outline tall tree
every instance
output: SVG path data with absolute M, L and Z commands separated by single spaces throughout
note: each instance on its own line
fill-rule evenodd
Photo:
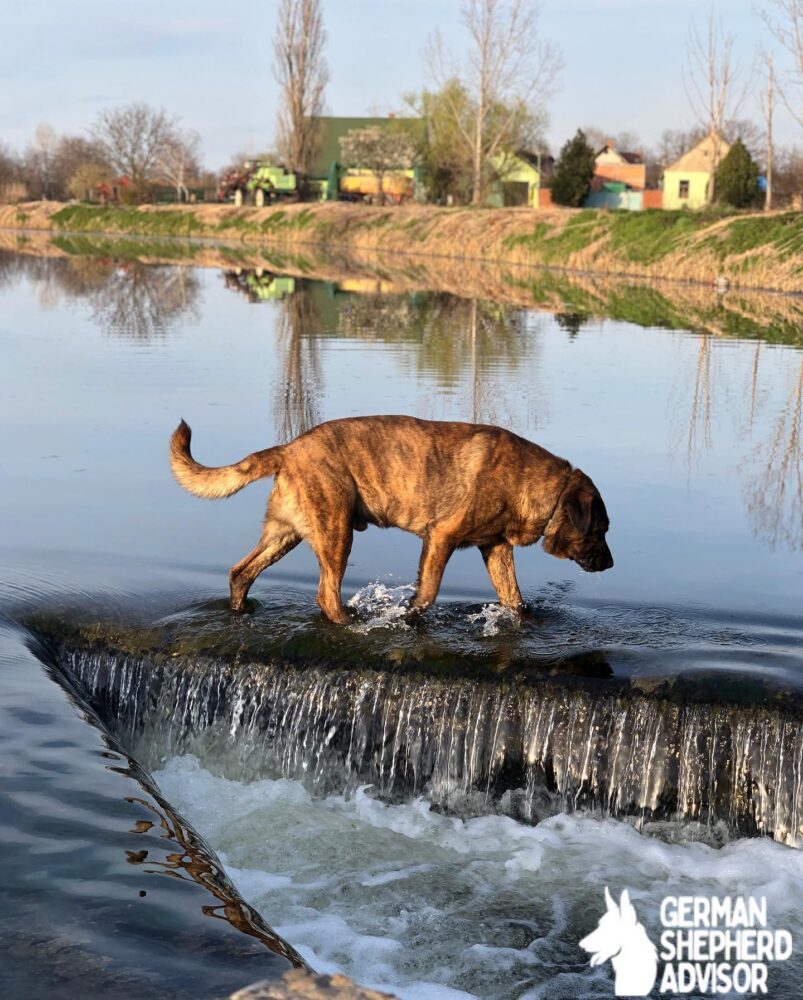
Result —
M 712 4 L 707 14 L 705 34 L 701 35 L 695 22 L 691 22 L 687 48 L 687 64 L 684 74 L 684 83 L 691 108 L 698 122 L 712 140 L 712 159 L 711 180 L 708 186 L 707 201 L 711 204 L 715 197 L 715 177 L 722 155 L 723 137 L 726 121 L 734 116 L 745 95 L 745 89 L 739 85 L 739 72 L 733 57 L 734 36 L 724 30 Z
M 588 143 L 582 130 L 578 130 L 574 137 L 566 142 L 562 148 L 556 165 L 551 187 L 553 200 L 558 204 L 573 207 L 580 207 L 589 193 L 595 168 L 595 151 Z
M 162 110 L 156 110 L 141 102 L 136 102 L 129 105 L 101 112 L 91 130 L 93 138 L 104 157 L 116 171 L 129 178 L 137 197 L 143 197 L 158 171 L 160 159 L 167 143 L 173 139 L 175 134 L 175 121 Z
M 288 169 L 298 175 L 302 191 L 320 143 L 320 132 L 317 120 L 323 109 L 325 87 L 328 81 L 328 69 L 323 55 L 326 39 L 320 0 L 281 0 L 274 44 L 274 72 L 281 89 L 278 118 L 277 145 Z
M 784 101 L 790 112 L 799 124 L 803 126 L 803 0 L 767 0 L 768 5 L 762 12 L 763 19 L 775 38 L 791 57 L 792 64 L 784 86 L 781 91 Z
M 766 146 L 765 157 L 766 183 L 764 205 L 765 212 L 771 210 L 773 193 L 774 145 L 774 136 L 773 132 L 776 95 L 774 63 L 772 55 L 764 53 L 762 57 L 766 74 L 766 85 L 762 100 L 762 111 L 766 128 Z
M 37 198 L 51 199 L 56 196 L 54 181 L 54 161 L 59 142 L 59 138 L 54 128 L 49 123 L 41 123 L 36 128 L 33 141 L 26 150 L 24 160 L 25 173 L 30 193 Z
M 512 124 L 525 108 L 538 108 L 544 116 L 544 102 L 554 83 L 563 62 L 555 48 L 540 36 L 539 25 L 541 7 L 540 0 L 461 0 L 460 9 L 461 21 L 469 36 L 469 54 L 463 69 L 457 68 L 445 50 L 439 32 L 432 36 L 427 46 L 427 60 L 431 74 L 442 93 L 453 99 L 452 113 L 458 134 L 470 151 L 472 179 L 472 203 L 482 204 L 492 171 L 489 162 L 496 154 L 503 151 Z M 456 79 L 469 98 L 472 112 L 469 121 L 464 118 L 464 108 L 457 98 L 460 92 L 445 85 Z M 499 107 L 507 108 L 507 113 L 499 116 Z
M 437 91 L 426 90 L 405 98 L 406 102 L 425 123 L 426 128 L 419 141 L 418 157 L 426 169 L 431 196 L 441 201 L 451 195 L 459 204 L 472 201 L 474 176 L 472 147 L 464 137 L 473 134 L 476 108 L 464 85 L 457 78 L 451 78 Z M 513 106 L 497 103 L 492 106 L 488 114 L 489 131 L 504 130 L 493 164 L 486 164 L 486 182 L 496 175 L 503 179 L 511 164 L 510 154 L 521 150 L 544 151 L 546 147 L 543 137 L 543 117 L 518 100 Z

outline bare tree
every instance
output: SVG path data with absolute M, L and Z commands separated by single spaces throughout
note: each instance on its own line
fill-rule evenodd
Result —
M 734 36 L 724 30 L 712 4 L 707 15 L 705 35 L 701 35 L 693 20 L 690 27 L 687 49 L 688 62 L 684 74 L 684 86 L 693 112 L 699 123 L 711 137 L 712 143 L 711 179 L 707 191 L 707 203 L 712 204 L 715 193 L 715 177 L 722 153 L 723 135 L 726 122 L 734 116 L 745 95 L 745 89 L 738 85 L 739 72 L 733 58 Z
M 792 66 L 785 85 L 781 90 L 785 105 L 799 124 L 803 125 L 803 0 L 767 0 L 768 5 L 762 12 L 762 17 L 775 38 L 792 58 Z
M 54 197 L 54 162 L 59 142 L 59 138 L 55 130 L 50 124 L 40 122 L 35 131 L 33 140 L 26 150 L 24 160 L 24 171 L 31 194 L 39 198 L 50 199 Z
M 773 134 L 774 114 L 776 95 L 774 64 L 772 56 L 764 52 L 762 58 L 766 74 L 766 88 L 762 97 L 762 112 L 766 128 L 766 147 L 765 160 L 766 182 L 764 208 L 767 212 L 772 209 L 774 152 L 774 138 Z
M 455 88 L 447 89 L 447 82 L 458 80 L 470 98 L 472 115 L 465 119 L 462 108 L 455 106 L 453 112 L 462 140 L 471 150 L 472 176 L 472 203 L 482 204 L 489 177 L 489 160 L 502 150 L 511 124 L 524 108 L 543 102 L 553 87 L 563 61 L 558 52 L 539 32 L 540 0 L 461 0 L 461 20 L 470 37 L 468 60 L 460 70 L 445 51 L 441 36 L 437 32 L 429 39 L 426 55 L 430 73 L 445 94 L 456 93 Z M 501 105 L 507 110 L 504 115 L 497 114 Z
M 155 110 L 140 101 L 126 106 L 101 112 L 91 130 L 93 138 L 105 158 L 120 174 L 128 177 L 137 195 L 141 198 L 158 171 L 161 157 L 167 143 L 173 139 L 175 132 L 175 121 L 162 110 Z
M 300 176 L 302 189 L 311 167 L 321 138 L 317 119 L 322 113 L 325 88 L 328 81 L 328 69 L 323 55 L 326 39 L 320 0 L 281 0 L 274 46 L 275 59 L 274 72 L 281 89 L 278 120 L 277 145 L 288 169 Z
M 165 179 L 175 188 L 177 200 L 190 200 L 187 185 L 188 180 L 193 177 L 197 178 L 200 172 L 200 136 L 197 132 L 190 130 L 181 131 L 176 129 L 164 142 L 158 157 L 158 169 Z

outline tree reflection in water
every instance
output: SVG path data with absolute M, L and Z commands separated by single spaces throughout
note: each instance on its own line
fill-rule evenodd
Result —
M 49 258 L 0 253 L 0 286 L 22 274 L 34 283 L 40 305 L 45 309 L 56 308 L 62 300 L 87 299 L 93 319 L 105 334 L 140 341 L 162 338 L 180 323 L 197 322 L 201 314 L 201 285 L 196 271 L 190 268 L 148 264 L 106 256 L 78 256 L 66 258 Z
M 786 373 L 787 381 L 781 395 L 761 390 L 761 358 L 773 356 L 762 352 L 762 342 L 755 343 L 751 361 L 744 374 L 733 364 L 720 368 L 715 366 L 715 352 L 728 346 L 728 342 L 702 333 L 699 338 L 691 386 L 686 435 L 686 457 L 689 474 L 713 446 L 713 430 L 721 418 L 716 411 L 726 406 L 731 409 L 734 423 L 741 429 L 744 440 L 748 441 L 766 425 L 770 434 L 754 446 L 740 463 L 740 471 L 745 472 L 744 491 L 747 511 L 754 535 L 772 549 L 803 550 L 803 444 L 802 440 L 803 406 L 803 358 Z
M 803 550 L 803 448 L 801 438 L 803 426 L 803 358 L 797 371 L 790 372 L 789 389 L 785 404 L 775 419 L 769 440 L 757 448 L 756 463 L 759 472 L 749 481 L 746 492 L 747 505 L 756 535 L 773 549 L 780 548 Z
M 321 422 L 320 400 L 324 390 L 324 378 L 320 351 L 319 318 L 310 294 L 302 289 L 282 299 L 277 325 L 277 337 L 280 359 L 280 366 L 274 385 L 274 406 L 275 428 L 280 443 L 289 441 Z

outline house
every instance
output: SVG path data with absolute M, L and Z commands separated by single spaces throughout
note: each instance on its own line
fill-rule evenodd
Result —
M 630 190 L 644 190 L 646 186 L 646 167 L 644 157 L 641 152 L 627 152 L 617 150 L 614 142 L 610 139 L 603 148 L 596 154 L 594 177 L 599 179 L 600 188 L 604 182 L 622 183 Z
M 374 127 L 408 130 L 415 139 L 423 138 L 425 130 L 425 121 L 419 118 L 403 118 L 392 115 L 387 117 L 342 117 L 320 116 L 315 119 L 319 129 L 317 152 L 310 169 L 309 179 L 312 190 L 317 193 L 321 200 L 335 200 L 342 194 L 358 197 L 370 194 L 371 183 L 376 184 L 372 171 L 355 168 L 344 168 L 342 162 L 340 140 L 353 130 Z M 393 195 L 398 193 L 396 189 L 412 192 L 418 178 L 417 169 L 390 171 L 386 176 L 383 186 L 387 194 Z
M 490 207 L 504 207 L 525 206 L 535 208 L 539 207 L 539 195 L 541 184 L 542 165 L 540 154 L 521 150 L 515 153 L 499 153 L 490 160 L 497 177 L 491 182 L 485 204 Z
M 696 209 L 706 205 L 709 186 L 713 172 L 729 151 L 730 145 L 720 136 L 712 131 L 671 165 L 665 168 L 663 176 L 663 207 L 667 209 L 676 209 L 683 208 Z

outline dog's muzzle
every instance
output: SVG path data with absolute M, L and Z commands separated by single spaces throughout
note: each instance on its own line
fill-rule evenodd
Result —
M 606 549 L 604 552 L 596 552 L 584 557 L 575 560 L 582 569 L 587 572 L 602 572 L 613 567 L 614 561 L 610 551 Z

